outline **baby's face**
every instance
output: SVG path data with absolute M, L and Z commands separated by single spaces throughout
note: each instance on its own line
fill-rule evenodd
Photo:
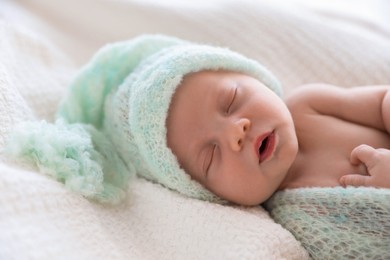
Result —
M 291 116 L 283 101 L 273 92 L 256 79 L 242 74 L 222 71 L 203 71 L 186 76 L 174 95 L 167 120 L 167 132 L 168 145 L 177 157 L 180 164 L 187 173 L 212 192 L 224 199 L 243 205 L 256 205 L 262 203 L 274 193 L 282 182 L 295 158 L 297 151 L 297 140 Z

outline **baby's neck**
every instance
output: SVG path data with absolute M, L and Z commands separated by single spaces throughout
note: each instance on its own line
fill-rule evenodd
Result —
M 287 173 L 284 179 L 280 185 L 277 190 L 278 191 L 290 188 L 297 188 L 299 187 L 295 184 L 294 186 L 294 180 L 298 179 L 297 178 L 296 174 L 297 176 L 299 174 L 301 166 L 300 167 L 301 163 L 300 162 L 302 159 L 299 152 L 298 152 L 296 157 L 294 161 L 290 167 L 287 171 Z

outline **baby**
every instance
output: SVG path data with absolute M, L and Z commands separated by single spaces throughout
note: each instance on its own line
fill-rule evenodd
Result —
M 192 177 L 214 193 L 227 200 L 246 205 L 257 205 L 265 201 L 277 190 L 306 187 L 333 187 L 341 185 L 389 187 L 390 179 L 388 162 L 390 158 L 390 106 L 390 86 L 345 89 L 320 84 L 303 87 L 293 93 L 283 101 L 273 92 L 261 82 L 245 74 L 223 71 L 203 71 L 187 75 L 173 97 L 167 122 L 168 132 L 168 143 L 182 166 Z
M 190 197 L 221 203 L 232 202 L 243 205 L 260 205 L 278 190 L 305 187 L 333 187 L 342 185 L 390 187 L 387 161 L 390 156 L 390 114 L 389 86 L 345 89 L 324 85 L 316 85 L 301 88 L 282 101 L 279 82 L 272 73 L 259 63 L 227 49 L 196 44 L 161 35 L 146 35 L 127 41 L 115 43 L 102 48 L 75 78 L 59 109 L 56 124 L 32 122 L 13 131 L 7 150 L 9 154 L 36 164 L 41 171 L 54 177 L 72 190 L 102 202 L 117 203 L 124 198 L 130 177 L 138 175 Z
M 275 76 L 258 62 L 226 49 L 196 44 L 161 35 L 145 35 L 132 40 L 108 45 L 100 50 L 75 78 L 59 109 L 55 123 L 29 122 L 21 125 L 12 132 L 6 150 L 8 154 L 38 166 L 41 171 L 64 183 L 68 189 L 103 203 L 119 204 L 126 196 L 131 177 L 138 175 L 189 197 L 224 204 L 231 202 L 242 205 L 258 205 L 264 202 L 272 217 L 295 235 L 315 259 L 338 259 L 343 258 L 384 259 L 389 257 L 390 231 L 389 204 L 390 193 L 388 189 L 340 187 L 355 186 L 390 187 L 389 161 L 390 157 L 390 105 L 389 86 L 344 89 L 325 85 L 314 85 L 300 88 L 282 101 L 281 88 Z

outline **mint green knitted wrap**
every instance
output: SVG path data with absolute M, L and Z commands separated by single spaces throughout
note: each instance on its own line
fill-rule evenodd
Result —
M 68 188 L 89 198 L 108 203 L 118 203 L 125 197 L 127 186 L 132 176 L 137 175 L 193 198 L 222 203 L 226 202 L 219 198 L 190 177 L 180 166 L 176 158 L 167 145 L 166 120 L 172 96 L 186 74 L 206 70 L 224 70 L 238 72 L 254 77 L 280 95 L 281 89 L 277 79 L 262 64 L 227 49 L 192 43 L 171 37 L 159 35 L 144 35 L 131 40 L 109 44 L 97 52 L 89 63 L 84 66 L 76 76 L 58 110 L 56 124 L 50 124 L 43 122 L 27 122 L 13 131 L 8 146 L 9 153 L 26 161 L 37 165 L 42 172 L 51 176 L 64 183 Z
M 347 188 L 338 187 L 336 188 L 305 188 L 288 190 L 276 193 L 265 205 L 274 220 L 292 233 L 302 244 L 309 253 L 313 259 L 390 259 L 390 189 L 362 188 L 347 187 Z

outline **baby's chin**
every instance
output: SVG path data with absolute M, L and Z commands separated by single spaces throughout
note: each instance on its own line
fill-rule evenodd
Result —
M 245 206 L 258 206 L 260 205 L 269 199 L 274 193 L 274 192 L 269 191 L 271 192 L 260 194 L 262 195 L 251 193 L 251 195 L 248 191 L 245 196 L 242 196 L 234 198 L 223 198 L 223 196 L 220 197 L 236 205 Z
M 251 207 L 254 206 L 258 206 L 262 204 L 268 200 L 272 195 L 269 196 L 265 198 L 260 199 L 256 198 L 243 201 L 232 202 L 234 203 L 234 204 L 242 206 L 247 206 Z

